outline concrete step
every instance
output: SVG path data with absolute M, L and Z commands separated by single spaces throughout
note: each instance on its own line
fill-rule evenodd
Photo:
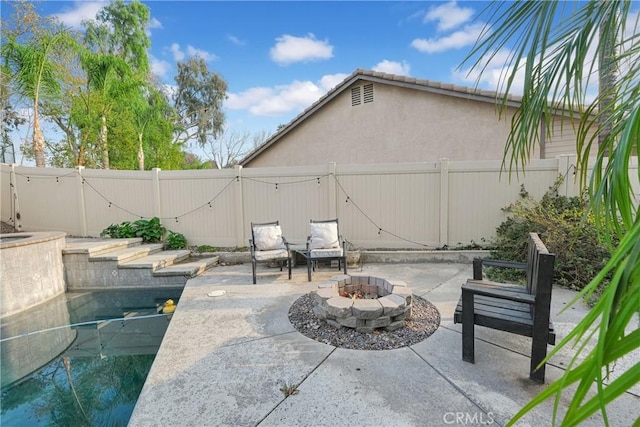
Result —
M 122 249 L 139 245 L 142 243 L 142 238 L 112 239 L 79 238 L 78 238 L 66 238 L 66 246 L 63 250 L 63 255 L 74 254 L 98 255 L 103 253 Z
M 163 247 L 163 243 L 158 243 L 154 244 L 142 244 L 130 247 L 126 247 L 121 249 L 117 249 L 95 255 L 89 255 L 89 262 L 97 262 L 114 261 L 120 264 L 129 261 L 148 256 L 162 251 Z
M 219 263 L 219 259 L 218 255 L 213 257 L 194 259 L 193 261 L 177 263 L 157 270 L 152 274 L 155 276 L 173 276 L 178 275 L 190 277 L 194 277 L 200 274 Z
M 119 263 L 118 267 L 121 269 L 149 269 L 154 272 L 161 268 L 172 265 L 189 257 L 191 251 L 187 250 L 169 250 L 151 254 L 128 261 Z

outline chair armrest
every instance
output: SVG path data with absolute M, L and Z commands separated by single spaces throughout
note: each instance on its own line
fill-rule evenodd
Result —
M 487 266 L 507 268 L 513 268 L 526 270 L 527 264 L 525 263 L 509 261 L 498 260 L 490 259 L 485 259 L 477 257 L 473 259 L 473 280 L 483 280 L 483 266 Z
M 289 243 L 284 236 L 281 236 L 282 239 L 284 244 L 287 251 L 289 251 Z
M 469 280 L 464 284 L 462 286 L 462 293 L 471 293 L 471 294 L 497 298 L 517 302 L 525 303 L 531 305 L 535 304 L 535 296 L 525 292 L 515 292 L 507 290 L 503 287 L 494 285 L 484 282 L 473 280 Z
M 483 259 L 482 262 L 483 266 L 499 267 L 504 268 L 512 268 L 521 269 L 525 270 L 527 267 L 527 263 L 508 261 L 488 259 Z

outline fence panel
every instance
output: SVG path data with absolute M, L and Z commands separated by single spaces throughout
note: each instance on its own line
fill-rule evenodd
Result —
M 322 166 L 313 167 L 257 168 L 242 169 L 243 195 L 244 214 L 246 223 L 245 227 L 247 240 L 250 232 L 249 228 L 251 222 L 263 222 L 279 220 L 283 230 L 283 234 L 293 243 L 300 244 L 304 243 L 309 232 L 309 219 L 326 218 L 331 215 L 329 211 L 329 194 L 333 179 L 328 173 L 327 168 Z
M 15 167 L 15 180 L 14 184 L 18 197 L 17 203 L 22 230 L 33 231 L 63 230 L 72 235 L 78 235 L 82 234 L 79 214 L 80 210 L 78 196 L 76 189 L 77 183 L 77 171 L 73 169 L 41 168 Z
M 121 171 L 86 169 L 82 171 L 87 225 L 87 233 L 91 236 L 99 236 L 102 230 L 112 224 L 116 224 L 126 221 L 133 221 L 144 218 L 150 218 L 154 216 L 153 184 L 152 180 L 153 172 L 147 171 Z
M 509 176 L 507 172 L 500 174 L 500 161 L 451 162 L 449 172 L 449 200 L 448 233 L 447 240 L 450 247 L 472 242 L 481 243 L 483 239 L 489 239 L 493 237 L 497 226 L 508 217 L 501 209 L 518 200 L 521 184 L 532 197 L 539 199 L 555 181 L 558 175 L 557 167 L 558 163 L 556 159 L 531 161 L 525 174 Z
M 188 237 L 188 245 L 199 245 L 210 244 L 215 241 L 217 246 L 231 247 L 236 245 L 236 236 L 235 223 L 236 217 L 235 188 L 237 184 L 234 170 L 230 169 L 223 170 L 179 171 L 168 171 L 159 173 L 160 215 L 161 221 L 166 228 L 172 231 L 181 233 Z
M 415 164 L 361 165 L 339 166 L 337 170 L 337 203 L 342 232 L 346 238 L 358 246 L 369 248 L 415 248 L 424 245 L 434 247 L 438 245 L 440 176 L 438 163 L 417 163 Z
M 158 216 L 166 228 L 186 235 L 189 245 L 245 246 L 250 232 L 249 223 L 280 220 L 286 237 L 294 243 L 304 243 L 309 231 L 309 219 L 326 219 L 339 217 L 341 233 L 356 246 L 366 248 L 434 248 L 446 244 L 451 247 L 492 239 L 496 228 L 507 216 L 501 209 L 517 200 L 521 183 L 533 198 L 539 199 L 561 174 L 568 178 L 559 194 L 576 195 L 579 189 L 574 181 L 575 157 L 530 161 L 525 174 L 509 176 L 501 171 L 501 162 L 482 161 L 355 165 L 328 164 L 323 166 L 185 171 L 126 171 L 13 167 L 6 165 L 0 167 L 0 199 L 2 220 L 15 224 L 15 212 L 19 211 L 23 231 L 60 230 L 72 235 L 95 236 L 111 224 Z M 637 157 L 630 162 L 630 175 L 632 191 L 640 201 Z M 18 199 L 13 203 L 11 183 Z

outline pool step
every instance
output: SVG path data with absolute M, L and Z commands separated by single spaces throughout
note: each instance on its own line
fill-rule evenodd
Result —
M 66 237 L 66 246 L 63 250 L 63 254 L 86 254 L 92 256 L 94 256 L 113 251 L 127 248 L 137 246 L 142 244 L 142 238 L 112 239 L 79 238 L 72 238 Z
M 138 259 L 160 252 L 163 248 L 163 244 L 142 244 L 106 252 L 102 252 L 96 255 L 89 253 L 89 261 L 93 262 L 110 261 L 117 261 L 120 265 L 129 261 Z
M 72 290 L 165 287 L 183 287 L 188 279 L 197 276 L 218 263 L 218 257 L 206 258 L 193 260 L 189 258 L 190 250 L 163 250 L 163 245 L 143 243 L 141 239 L 89 239 L 71 238 L 63 252 L 63 258 L 67 289 Z
M 174 264 L 189 257 L 191 251 L 187 250 L 166 250 L 168 251 L 156 252 L 150 252 L 148 255 L 129 260 L 119 263 L 119 268 L 126 269 L 151 269 L 153 272 L 160 268 Z

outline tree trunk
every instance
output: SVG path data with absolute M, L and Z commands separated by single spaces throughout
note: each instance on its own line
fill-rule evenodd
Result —
M 140 171 L 144 171 L 144 154 L 142 142 L 142 135 L 140 132 L 138 136 L 139 138 L 139 142 L 138 161 L 138 166 Z
M 109 157 L 107 141 L 107 133 L 106 116 L 102 114 L 102 121 L 100 133 L 100 144 L 102 151 L 102 165 L 103 169 L 109 169 Z
M 37 167 L 45 167 L 44 144 L 44 136 L 41 129 L 39 122 L 39 116 L 37 106 L 34 109 L 34 119 L 33 142 L 33 148 Z

